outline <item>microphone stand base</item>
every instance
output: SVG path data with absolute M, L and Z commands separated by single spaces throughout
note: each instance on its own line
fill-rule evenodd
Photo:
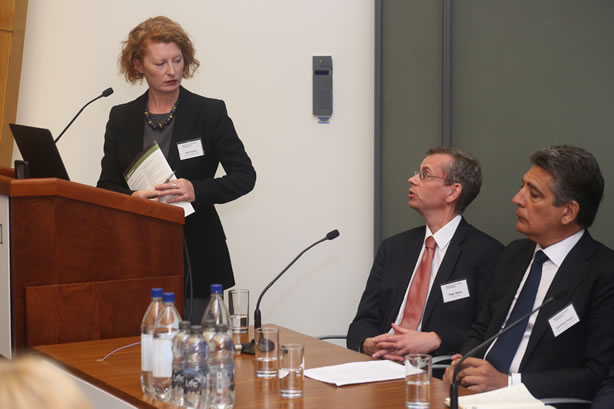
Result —
M 243 344 L 242 345 L 241 352 L 242 354 L 255 355 L 255 340 L 253 339 L 252 338 L 251 342 Z

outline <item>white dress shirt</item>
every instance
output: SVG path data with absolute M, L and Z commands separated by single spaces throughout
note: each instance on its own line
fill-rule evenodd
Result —
M 433 234 L 427 224 L 426 228 L 425 235 L 420 253 L 413 271 L 395 322 L 396 325 L 400 325 L 403 318 L 408 293 L 417 268 L 420 263 L 425 246 L 425 240 L 432 235 L 436 242 L 435 251 L 433 258 L 431 274 L 429 284 L 429 288 L 425 304 L 426 305 L 434 281 L 442 261 L 444 257 L 450 242 L 456 231 L 461 220 L 461 216 L 457 215 L 443 227 L 435 233 Z M 420 331 L 422 324 L 422 317 L 418 325 L 417 330 Z M 394 333 L 393 328 L 388 333 Z

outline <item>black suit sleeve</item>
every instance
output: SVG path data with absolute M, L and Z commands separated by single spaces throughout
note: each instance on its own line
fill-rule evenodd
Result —
M 614 404 L 614 365 L 610 371 L 608 378 L 601 384 L 599 389 L 593 401 L 592 409 L 611 409 Z
M 121 172 L 119 162 L 119 149 L 120 141 L 118 140 L 120 133 L 117 127 L 120 122 L 117 107 L 113 107 L 109 115 L 109 119 L 106 126 L 104 145 L 104 155 L 101 162 L 101 174 L 97 183 L 97 187 L 122 193 L 131 195 L 133 191 L 129 189 Z
M 379 248 L 367 281 L 366 287 L 360 301 L 357 313 L 349 328 L 347 338 L 347 347 L 357 351 L 361 351 L 364 340 L 382 333 L 382 323 L 385 318 L 381 315 L 380 292 L 382 277 L 384 270 L 384 261 L 386 258 L 386 241 Z
M 575 325 L 583 329 L 583 340 L 579 337 L 574 341 L 566 345 L 566 350 L 558 346 L 567 337 L 571 336 L 573 327 L 556 338 L 543 338 L 544 342 L 550 340 L 552 349 L 559 352 L 560 358 L 560 363 L 554 363 L 555 357 L 550 357 L 551 364 L 553 369 L 542 371 L 537 368 L 533 369 L 531 363 L 527 363 L 526 368 L 521 368 L 521 380 L 535 397 L 555 397 L 559 396 L 591 399 L 596 392 L 599 384 L 605 377 L 610 367 L 614 362 L 614 274 L 602 275 L 591 284 L 592 290 L 590 296 L 586 298 L 584 303 L 576 296 L 573 302 L 581 321 Z M 613 260 L 609 259 L 610 267 Z
M 256 173 L 242 143 L 239 138 L 232 122 L 228 115 L 223 101 L 217 101 L 220 103 L 212 104 L 211 112 L 205 114 L 205 118 L 211 118 L 214 124 L 213 129 L 213 144 L 215 153 L 224 169 L 225 175 L 218 178 L 192 179 L 196 197 L 195 202 L 199 205 L 205 205 L 227 203 L 251 191 L 255 185 Z

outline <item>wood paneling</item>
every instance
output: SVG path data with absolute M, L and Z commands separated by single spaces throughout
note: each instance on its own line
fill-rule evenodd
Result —
M 12 31 L 13 19 L 15 4 L 15 0 L 0 0 L 0 30 Z
M 157 287 L 162 288 L 166 291 L 173 291 L 177 294 L 183 292 L 183 280 L 177 276 L 170 277 L 144 278 L 83 283 L 26 287 L 26 316 L 28 345 L 36 345 L 62 343 L 131 336 L 139 335 L 142 316 L 151 300 L 150 292 L 146 289 Z
M 28 0 L 0 0 L 0 166 L 10 166 L 13 152 L 13 137 L 8 124 L 16 121 L 17 108 L 25 29 Z
M 161 283 L 163 287 L 176 290 L 178 308 L 183 309 L 183 209 L 143 200 L 72 182 L 56 179 L 13 180 L 0 175 L 0 192 L 8 190 L 10 196 L 11 222 L 11 259 L 13 346 L 18 349 L 25 346 L 59 341 L 69 326 L 86 326 L 81 333 L 79 329 L 67 339 L 80 339 L 87 332 L 91 339 L 138 334 L 139 327 L 132 317 L 116 328 L 110 328 L 119 314 L 146 304 L 152 282 Z M 64 307 L 53 306 L 56 311 L 45 311 L 45 305 L 59 299 Z M 57 334 L 50 330 L 48 324 L 58 325 Z M 96 323 L 78 323 L 88 319 Z M 176 278 L 168 283 L 169 275 Z M 111 311 L 117 305 L 119 311 Z M 85 294 L 89 291 L 89 300 Z

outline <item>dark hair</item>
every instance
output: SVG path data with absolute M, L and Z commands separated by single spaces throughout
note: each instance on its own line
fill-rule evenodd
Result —
M 481 168 L 478 160 L 471 154 L 456 148 L 446 147 L 435 147 L 427 150 L 427 155 L 444 154 L 451 156 L 453 160 L 447 169 L 443 169 L 447 179 L 445 182 L 447 186 L 453 183 L 458 183 L 462 185 L 462 190 L 455 204 L 455 209 L 458 213 L 462 213 L 466 208 L 475 198 L 479 194 L 482 182 Z
M 135 27 L 129 34 L 127 40 L 123 41 L 122 48 L 119 58 L 120 71 L 125 77 L 127 81 L 133 84 L 143 79 L 144 74 L 136 70 L 134 62 L 142 60 L 147 46 L 149 42 L 160 43 L 167 43 L 174 42 L 181 50 L 184 61 L 183 78 L 189 78 L 193 76 L 200 63 L 195 57 L 195 50 L 188 35 L 179 24 L 168 18 L 163 16 L 158 16 L 146 20 Z
M 581 148 L 565 145 L 545 147 L 533 153 L 530 159 L 532 164 L 541 168 L 551 174 L 553 178 L 550 188 L 555 196 L 555 206 L 561 206 L 574 200 L 578 203 L 580 208 L 576 220 L 579 225 L 587 228 L 591 226 L 597 213 L 604 189 L 604 180 L 597 161 L 592 154 Z

